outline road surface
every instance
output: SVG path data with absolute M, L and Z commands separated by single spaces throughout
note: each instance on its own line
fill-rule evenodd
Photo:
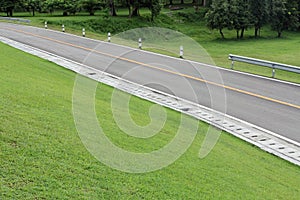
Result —
M 129 80 L 144 85 L 166 92 L 211 108 L 251 123 L 298 142 L 300 142 L 300 86 L 296 84 L 291 84 L 213 67 L 202 64 L 158 55 L 139 50 L 90 39 L 38 28 L 13 24 L 4 23 L 0 23 L 0 36 L 8 38 L 75 61 Z

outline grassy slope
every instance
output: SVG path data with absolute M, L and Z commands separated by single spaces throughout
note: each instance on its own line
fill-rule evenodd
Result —
M 58 198 L 87 199 L 103 198 L 112 199 L 139 199 L 143 198 L 152 199 L 215 198 L 230 199 L 234 198 L 253 199 L 297 199 L 300 194 L 300 171 L 298 167 L 260 150 L 230 135 L 223 133 L 213 151 L 204 159 L 199 159 L 197 156 L 207 128 L 206 124 L 199 122 L 200 129 L 194 142 L 187 152 L 173 164 L 166 168 L 155 172 L 144 174 L 128 174 L 114 170 L 102 164 L 89 154 L 80 141 L 75 128 L 71 108 L 72 92 L 75 74 L 51 63 L 16 50 L 0 43 L 0 139 L 0 199 L 54 199 Z M 96 104 L 100 121 L 108 131 L 106 132 L 111 139 L 120 145 L 129 149 L 139 146 L 140 151 L 152 149 L 150 144 L 156 144 L 157 149 L 171 139 L 180 115 L 174 111 L 168 110 L 169 117 L 163 132 L 158 135 L 155 140 L 149 139 L 142 143 L 138 140 L 122 134 L 113 121 L 109 104 L 112 88 L 102 85 L 96 94 Z M 131 113 L 134 119 L 139 119 L 138 123 L 143 124 L 150 120 L 146 116 L 142 115 L 152 104 L 133 97 L 131 104 Z
M 114 34 L 130 29 L 147 26 L 156 26 L 174 29 L 179 31 L 194 39 L 206 49 L 218 66 L 229 68 L 231 63 L 227 58 L 230 53 L 235 54 L 278 62 L 299 66 L 300 51 L 299 47 L 300 36 L 299 32 L 284 32 L 283 38 L 275 38 L 276 34 L 274 31 L 270 31 L 270 27 L 264 27 L 261 32 L 262 37 L 258 39 L 252 38 L 253 33 L 252 29 L 247 30 L 245 34 L 247 39 L 243 40 L 236 40 L 234 31 L 223 30 L 227 40 L 220 40 L 218 31 L 211 31 L 207 29 L 202 17 L 204 11 L 200 9 L 200 14 L 194 14 L 193 8 L 188 8 L 183 11 L 173 11 L 171 12 L 167 9 L 163 9 L 163 14 L 158 17 L 154 23 L 149 22 L 149 11 L 141 9 L 141 13 L 143 17 L 131 19 L 127 18 L 127 9 L 119 9 L 118 13 L 120 17 L 110 17 L 106 14 L 102 12 L 98 12 L 95 16 L 86 16 L 88 13 L 80 13 L 75 16 L 62 17 L 60 12 L 51 15 L 39 14 L 35 17 L 30 17 L 29 13 L 15 13 L 16 17 L 21 16 L 32 20 L 31 24 L 35 26 L 43 27 L 44 20 L 48 21 L 48 25 L 50 29 L 61 30 L 61 23 L 66 24 L 66 31 L 75 34 L 81 35 L 81 28 L 85 27 L 87 31 L 87 37 L 90 37 L 103 40 L 107 40 L 107 32 Z M 272 73 L 271 69 L 242 63 L 236 63 L 234 69 L 270 77 Z M 300 83 L 300 78 L 298 74 L 278 70 L 276 74 L 276 78 L 290 81 Z M 160 53 L 165 53 L 158 49 L 147 49 Z

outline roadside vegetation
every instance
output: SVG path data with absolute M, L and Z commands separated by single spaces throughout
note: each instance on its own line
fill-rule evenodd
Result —
M 300 192 L 300 168 L 277 157 L 263 151 L 224 132 L 212 152 L 204 159 L 198 159 L 199 149 L 203 141 L 208 125 L 199 121 L 199 131 L 192 145 L 184 155 L 173 164 L 161 170 L 144 174 L 130 174 L 114 170 L 98 161 L 87 152 L 76 131 L 72 114 L 72 92 L 76 74 L 50 62 L 25 53 L 0 43 L 0 109 L 0 199 L 147 199 L 214 199 L 218 198 L 225 199 L 239 198 L 246 199 L 298 199 Z M 95 100 L 99 122 L 107 135 L 114 143 L 125 149 L 146 152 L 164 145 L 173 138 L 181 115 L 167 108 L 168 119 L 162 131 L 154 137 L 144 141 L 124 134 L 117 126 L 113 119 L 111 108 L 109 104 L 113 88 L 101 84 L 97 89 Z M 152 103 L 133 97 L 130 102 L 130 114 L 139 125 L 146 125 L 149 121 L 149 117 L 140 113 L 147 113 Z

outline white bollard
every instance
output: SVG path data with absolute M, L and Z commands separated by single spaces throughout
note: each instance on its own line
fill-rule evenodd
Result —
M 45 23 L 45 29 L 49 28 L 47 26 L 47 21 L 45 21 L 44 25 Z
M 139 49 L 142 49 L 142 39 L 140 37 L 138 41 L 140 43 L 138 45 Z
M 65 32 L 65 27 L 63 23 L 62 28 L 62 32 Z
M 276 72 L 274 66 L 272 69 L 272 78 L 275 78 L 275 74 Z
M 180 58 L 183 58 L 183 46 L 180 46 Z
M 111 42 L 111 34 L 112 33 L 108 32 L 108 42 Z
M 83 28 L 82 31 L 82 36 L 85 37 L 85 28 Z

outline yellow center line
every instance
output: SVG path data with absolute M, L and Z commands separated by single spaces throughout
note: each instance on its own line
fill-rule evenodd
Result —
M 300 105 L 297 105 L 286 102 L 268 97 L 236 88 L 217 83 L 199 78 L 185 74 L 178 72 L 173 71 L 155 66 L 130 59 L 113 55 L 108 53 L 103 52 L 89 48 L 62 41 L 51 38 L 20 30 L 11 28 L 5 28 L 12 31 L 13 31 L 40 38 L 58 43 L 65 45 L 74 47 L 93 52 L 110 57 L 118 59 L 150 68 L 162 71 L 172 74 L 187 78 L 205 83 L 216 86 L 220 87 L 237 92 L 248 95 L 266 100 L 277 103 L 295 108 L 300 109 Z

